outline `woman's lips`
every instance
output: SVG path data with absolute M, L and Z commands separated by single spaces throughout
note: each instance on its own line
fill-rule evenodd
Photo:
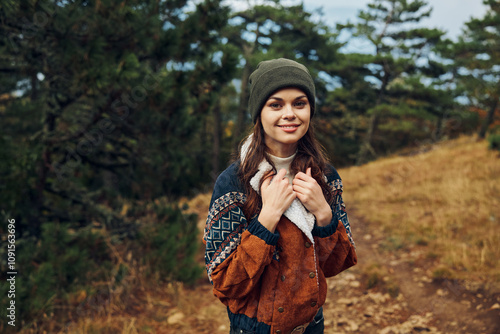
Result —
M 282 130 L 288 133 L 291 133 L 296 131 L 300 125 L 296 124 L 291 124 L 287 125 L 278 125 Z

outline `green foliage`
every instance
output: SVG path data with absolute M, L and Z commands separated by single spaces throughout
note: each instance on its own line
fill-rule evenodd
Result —
M 107 246 L 103 237 L 87 229 L 79 230 L 71 230 L 67 224 L 51 223 L 45 223 L 42 229 L 41 238 L 37 241 L 32 238 L 24 238 L 16 241 L 16 263 L 19 273 L 16 277 L 16 284 L 15 299 L 17 307 L 16 323 L 29 325 L 43 319 L 44 315 L 49 315 L 57 312 L 56 307 L 71 293 L 81 288 L 85 288 L 89 282 L 105 280 L 111 267 Z M 1 323 L 7 320 L 5 312 L 9 298 L 2 298 L 0 304 L 2 311 Z M 3 283 L 1 289 L 2 296 L 6 296 L 9 287 Z M 7 258 L 2 247 L 1 258 Z M 9 271 L 2 266 L 2 273 Z M 6 282 L 6 277 L 2 277 L 2 281 Z
M 399 294 L 400 288 L 397 279 L 391 275 L 388 271 L 386 266 L 384 266 L 379 263 L 372 263 L 364 269 L 363 276 L 365 284 L 368 289 L 372 289 L 376 288 L 389 294 L 392 298 L 396 298 Z
M 158 273 L 161 279 L 182 281 L 188 284 L 192 284 L 201 277 L 202 267 L 196 262 L 195 257 L 199 248 L 199 232 L 197 228 L 197 215 L 193 214 L 184 214 L 178 207 L 164 206 L 154 204 L 154 210 L 157 216 L 157 221 L 153 224 L 149 223 L 140 230 L 138 239 L 139 245 L 142 249 L 141 254 L 141 258 L 147 266 L 148 270 L 151 275 Z
M 488 136 L 489 147 L 490 149 L 500 151 L 500 132 L 496 132 L 498 133 L 493 133 Z
M 478 132 L 479 138 L 485 138 L 490 125 L 494 123 L 495 114 L 500 104 L 500 69 L 498 65 L 500 61 L 500 7 L 497 0 L 484 0 L 483 2 L 488 9 L 483 18 L 472 18 L 466 23 L 462 34 L 456 43 L 447 42 L 438 46 L 442 56 L 450 59 L 449 71 L 454 74 L 458 93 L 467 99 L 471 105 L 482 110 L 486 111 L 487 115 L 484 120 L 482 125 Z
M 440 266 L 434 270 L 432 274 L 432 278 L 437 281 L 448 280 L 450 280 L 456 278 L 454 273 L 449 267 L 445 266 Z
M 396 251 L 407 248 L 407 243 L 402 237 L 398 236 L 390 236 L 385 239 L 381 244 L 381 248 L 385 251 L 391 252 Z
M 57 3 L 46 0 L 34 2 L 12 2 L 0 7 L 0 52 L 5 56 L 0 59 L 0 112 L 6 129 L 1 133 L 0 164 L 1 216 L 19 220 L 19 235 L 39 238 L 43 224 L 54 221 L 69 223 L 75 228 L 89 226 L 94 220 L 112 230 L 124 230 L 140 218 L 120 216 L 121 203 L 116 198 L 135 200 L 152 199 L 162 196 L 173 198 L 188 195 L 210 181 L 210 141 L 203 128 L 210 113 L 213 85 L 223 86 L 233 78 L 238 59 L 232 46 L 222 44 L 218 33 L 227 22 L 228 9 L 215 0 L 207 0 L 188 8 L 186 1 L 160 2 L 148 0 L 123 3 L 86 1 Z
M 390 153 L 407 146 L 411 146 L 423 137 L 438 140 L 444 131 L 441 127 L 444 120 L 455 106 L 450 89 L 444 89 L 442 76 L 446 74 L 443 65 L 433 59 L 433 47 L 440 42 L 444 32 L 439 30 L 418 27 L 419 22 L 430 15 L 431 9 L 426 1 L 386 0 L 373 0 L 358 16 L 358 23 L 338 26 L 351 32 L 354 37 L 362 38 L 372 46 L 372 51 L 368 54 L 347 54 L 338 67 L 343 88 L 332 91 L 329 101 L 335 106 L 341 107 L 341 116 L 357 119 L 354 129 L 349 129 L 349 135 L 358 138 L 356 163 L 363 163 L 382 154 Z

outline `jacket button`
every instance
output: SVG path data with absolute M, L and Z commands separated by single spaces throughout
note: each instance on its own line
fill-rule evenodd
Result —
M 276 334 L 280 334 L 283 332 L 280 330 L 276 330 Z
M 310 278 L 314 278 L 315 277 L 315 273 L 314 272 L 310 272 L 309 275 Z
M 311 303 L 311 307 L 315 307 L 317 304 L 318 303 L 314 301 L 312 302 Z
M 285 275 L 282 275 L 281 277 L 281 281 L 285 281 L 286 278 Z
M 311 243 L 307 242 L 305 242 L 305 246 L 306 248 L 310 248 L 311 247 Z
M 284 308 L 283 307 L 279 307 L 278 310 L 278 312 L 283 313 L 284 312 Z

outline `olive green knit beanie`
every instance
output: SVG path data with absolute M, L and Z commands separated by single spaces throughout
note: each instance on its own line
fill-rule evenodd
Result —
M 309 72 L 305 66 L 295 61 L 283 58 L 279 58 L 260 62 L 255 70 L 249 77 L 250 90 L 249 103 L 249 108 L 254 124 L 267 100 L 275 91 L 289 87 L 294 87 L 303 91 L 306 95 L 309 101 L 311 108 L 311 119 L 315 109 L 315 88 L 313 80 Z

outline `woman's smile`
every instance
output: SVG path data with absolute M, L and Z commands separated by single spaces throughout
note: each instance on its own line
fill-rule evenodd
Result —
M 285 125 L 276 125 L 279 127 L 284 131 L 288 133 L 292 133 L 296 131 L 300 125 L 301 124 L 287 124 Z

